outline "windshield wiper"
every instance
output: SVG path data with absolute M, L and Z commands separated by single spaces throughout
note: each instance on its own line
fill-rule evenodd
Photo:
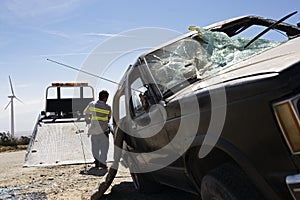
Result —
M 248 47 L 251 44 L 258 39 L 263 35 L 285 20 L 289 18 L 297 13 L 297 11 L 294 12 L 289 14 L 285 16 L 279 20 L 277 21 L 273 24 L 268 27 L 260 33 L 250 41 L 244 46 L 244 49 Z

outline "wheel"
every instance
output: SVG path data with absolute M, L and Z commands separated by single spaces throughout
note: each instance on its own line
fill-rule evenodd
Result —
M 162 185 L 154 180 L 151 176 L 147 174 L 137 173 L 131 173 L 131 176 L 133 180 L 134 185 L 137 190 L 142 193 L 148 193 L 148 194 L 152 193 L 156 193 L 160 191 L 162 187 Z
M 263 199 L 259 194 L 254 187 L 247 178 L 245 174 L 237 166 L 230 164 L 225 164 L 215 169 L 208 174 L 203 177 L 201 184 L 201 194 L 202 200 L 250 200 Z

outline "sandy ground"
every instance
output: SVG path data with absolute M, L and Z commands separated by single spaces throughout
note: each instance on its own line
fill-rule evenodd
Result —
M 25 156 L 25 151 L 17 151 L 19 152 L 0 153 L 0 199 L 54 199 L 70 199 L 74 200 L 79 199 L 90 199 L 90 196 L 97 190 L 99 183 L 104 181 L 107 170 L 93 169 L 91 164 L 57 166 L 53 167 L 37 167 L 23 168 L 23 164 Z M 106 194 L 102 199 L 113 200 L 135 200 L 139 199 L 152 200 L 163 200 L 200 199 L 195 196 L 172 188 L 166 188 L 158 194 L 141 194 L 135 190 L 129 171 L 126 168 L 122 167 Z M 80 171 L 84 170 L 85 168 L 89 170 L 90 174 L 80 174 Z

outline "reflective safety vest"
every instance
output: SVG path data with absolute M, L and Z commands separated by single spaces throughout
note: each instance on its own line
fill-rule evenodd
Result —
M 92 114 L 93 112 L 92 116 L 92 120 L 104 121 L 108 121 L 109 119 L 108 114 L 109 116 L 110 110 L 103 109 L 94 107 L 89 107 L 89 112 L 90 110 Z
M 85 113 L 88 114 L 92 114 L 92 121 L 97 121 L 108 122 L 111 110 L 110 106 L 108 106 L 105 102 L 101 101 L 92 101 L 85 110 Z
M 92 115 L 91 118 L 91 125 L 89 129 L 89 133 L 93 135 L 96 135 L 106 131 L 108 129 L 108 125 L 109 119 L 111 115 L 111 107 L 104 102 L 102 101 L 94 101 L 90 103 L 89 104 L 84 111 L 86 115 Z

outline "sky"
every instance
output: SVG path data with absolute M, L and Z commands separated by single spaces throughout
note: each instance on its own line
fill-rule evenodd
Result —
M 294 11 L 300 11 L 300 2 L 296 0 L 261 0 L 243 1 L 239 0 L 213 1 L 189 0 L 184 1 L 174 0 L 161 0 L 145 1 L 137 0 L 123 1 L 112 0 L 108 1 L 97 0 L 0 0 L 0 7 L 0 131 L 10 131 L 10 106 L 4 110 L 9 101 L 7 96 L 11 95 L 8 76 L 11 76 L 15 95 L 24 102 L 15 101 L 14 105 L 16 134 L 31 134 L 39 114 L 45 107 L 45 90 L 53 82 L 62 82 L 87 81 L 93 86 L 96 93 L 101 89 L 108 89 L 110 93 L 110 105 L 117 85 L 85 75 L 73 70 L 48 61 L 50 59 L 78 68 L 83 69 L 112 80 L 118 82 L 125 69 L 135 61 L 136 57 L 145 51 L 178 34 L 187 33 L 189 25 L 196 25 L 202 27 L 220 21 L 235 17 L 246 15 L 256 15 L 274 19 L 278 19 Z M 300 12 L 286 21 L 295 24 L 300 21 Z M 141 38 L 146 39 L 148 43 L 139 44 Z M 132 42 L 136 45 L 127 49 L 123 46 L 130 46 Z M 92 62 L 98 64 L 92 66 Z M 168 37 L 163 35 L 167 32 Z

